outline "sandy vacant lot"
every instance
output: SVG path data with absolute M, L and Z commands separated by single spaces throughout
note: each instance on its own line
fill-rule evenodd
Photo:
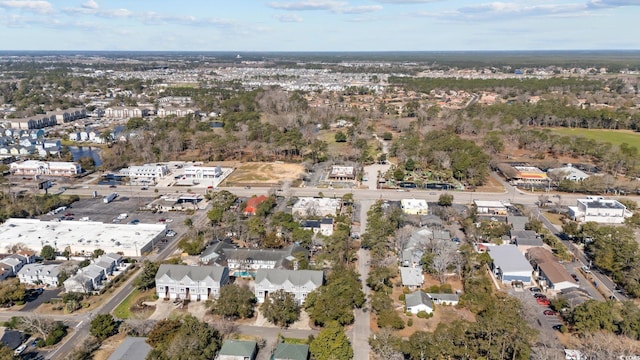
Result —
M 288 181 L 293 181 L 300 178 L 304 172 L 304 167 L 299 164 L 281 163 L 277 162 L 267 163 L 262 163 L 250 162 L 248 163 L 236 163 L 234 167 L 237 169 L 227 178 L 224 185 L 231 186 L 235 184 L 239 185 L 244 184 L 275 184 Z

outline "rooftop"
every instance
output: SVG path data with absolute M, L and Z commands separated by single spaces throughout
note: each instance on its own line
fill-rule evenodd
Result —
M 488 246 L 487 249 L 496 267 L 499 267 L 503 273 L 510 272 L 533 272 L 533 269 L 527 260 L 518 249 L 515 245 L 502 245 L 498 246 Z

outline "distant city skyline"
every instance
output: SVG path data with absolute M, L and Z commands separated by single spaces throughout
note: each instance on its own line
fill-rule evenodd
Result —
M 0 50 L 64 50 L 181 51 L 416 51 L 640 49 L 637 23 L 640 18 L 640 0 L 506 0 L 502 1 L 462 0 L 241 0 L 188 1 L 55 0 L 0 0 Z

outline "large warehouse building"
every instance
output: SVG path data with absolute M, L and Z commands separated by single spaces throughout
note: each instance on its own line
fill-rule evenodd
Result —
M 108 253 L 118 253 L 128 257 L 138 257 L 152 250 L 154 244 L 165 234 L 166 225 L 158 224 L 118 224 L 95 222 L 71 221 L 43 221 L 36 219 L 23 219 L 13 218 L 0 225 L 0 252 L 6 252 L 15 244 L 22 244 L 38 253 L 46 245 L 50 245 L 59 251 L 63 251 L 68 248 L 72 254 L 92 253 L 96 249 L 101 249 Z

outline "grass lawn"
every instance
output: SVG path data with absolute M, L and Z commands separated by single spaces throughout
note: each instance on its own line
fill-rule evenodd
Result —
M 571 128 L 554 128 L 550 130 L 556 134 L 564 136 L 574 136 L 583 137 L 601 142 L 608 142 L 614 145 L 618 145 L 625 143 L 640 149 L 640 133 L 629 130 L 617 130 L 595 129 Z
M 136 307 L 137 303 L 144 298 L 152 299 L 154 294 L 154 288 L 143 292 L 135 288 L 130 295 L 120 304 L 116 308 L 114 311 L 114 315 L 118 318 L 123 319 L 128 319 L 133 318 L 137 319 L 141 318 L 145 318 L 149 316 L 153 313 L 153 308 L 148 311 L 132 311 L 132 308 Z
M 562 220 L 561 219 L 565 216 L 561 214 L 551 213 L 546 212 L 542 214 L 554 225 L 562 226 L 563 224 Z

